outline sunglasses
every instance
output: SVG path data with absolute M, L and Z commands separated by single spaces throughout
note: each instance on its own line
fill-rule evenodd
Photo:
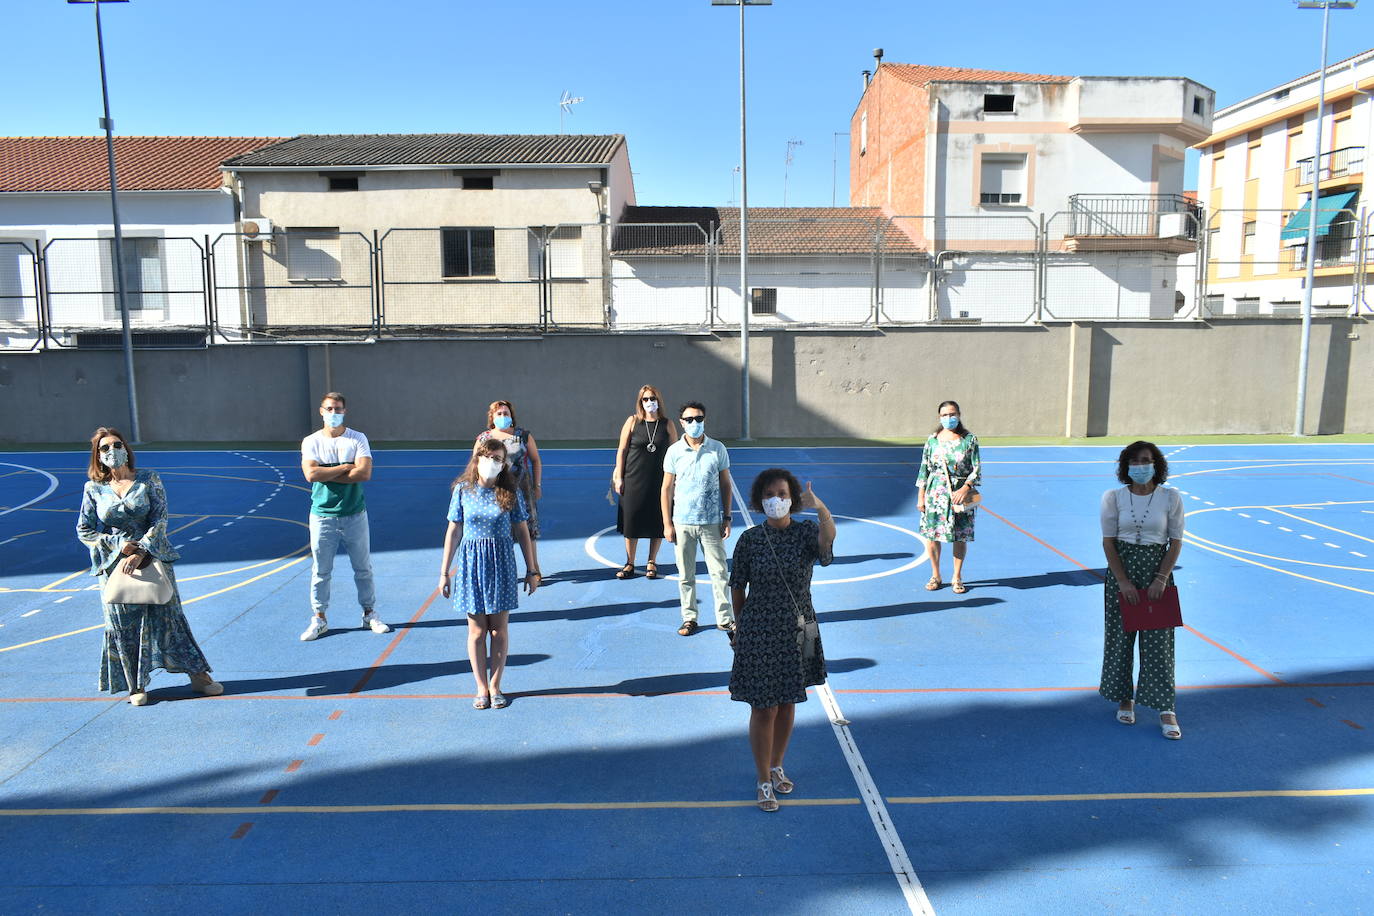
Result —
M 110 443 L 106 444 L 102 444 L 97 447 L 100 452 L 107 452 L 113 449 L 125 450 L 125 447 L 123 443 Z
M 657 401 L 658 399 L 654 397 L 644 397 L 640 399 L 642 403 L 647 403 L 653 401 Z
M 705 415 L 684 416 L 680 418 L 682 422 L 696 422 L 705 420 Z

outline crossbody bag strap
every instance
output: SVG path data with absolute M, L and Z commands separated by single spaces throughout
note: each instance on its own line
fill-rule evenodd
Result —
M 779 578 L 788 594 L 797 616 L 797 625 L 800 630 L 807 621 L 805 615 L 786 580 L 784 568 L 768 534 L 766 523 L 760 529 L 763 533 L 763 537 L 771 553 L 778 571 Z

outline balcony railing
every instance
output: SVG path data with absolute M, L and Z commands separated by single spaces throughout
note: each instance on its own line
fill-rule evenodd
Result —
M 1364 146 L 1351 146 L 1326 152 L 1319 157 L 1320 163 L 1320 180 L 1324 181 L 1363 173 Z M 1314 156 L 1299 160 L 1296 164 L 1299 169 L 1298 184 L 1311 184 L 1313 180 L 1313 172 Z
M 1195 201 L 1179 195 L 1118 194 L 1114 195 L 1070 195 L 1069 202 L 1071 220 L 1069 235 L 1073 237 L 1115 237 L 1154 238 L 1160 235 L 1160 217 L 1166 214 L 1186 214 L 1183 224 L 1183 236 L 1196 241 L 1201 220 L 1201 210 Z
M 1346 267 L 1355 265 L 1360 258 L 1360 239 L 1354 236 L 1355 225 L 1353 221 L 1334 227 L 1330 235 L 1318 239 L 1315 260 L 1315 267 Z M 1290 269 L 1302 270 L 1306 264 L 1306 244 L 1299 244 L 1288 249 L 1291 258 Z

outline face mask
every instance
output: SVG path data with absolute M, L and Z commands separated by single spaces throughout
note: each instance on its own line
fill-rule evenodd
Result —
M 101 453 L 99 457 L 102 464 L 108 468 L 115 469 L 125 466 L 128 460 L 127 451 L 121 446 L 116 446 L 106 451 Z
M 792 500 L 789 498 L 771 497 L 762 500 L 762 507 L 765 514 L 768 518 L 776 520 L 784 517 L 789 514 Z
M 699 438 L 703 436 L 704 430 L 704 421 L 698 421 L 690 422 L 684 421 L 684 431 L 686 435 L 695 438 Z
M 960 419 L 958 415 L 952 415 L 950 416 L 944 416 L 940 417 L 940 422 L 943 427 L 948 430 L 954 430 L 960 425 Z
M 1128 474 L 1132 481 L 1138 484 L 1144 484 L 1152 481 L 1155 474 L 1155 470 L 1153 464 L 1147 465 L 1128 465 Z
M 343 426 L 345 422 L 345 413 L 336 412 L 324 414 L 325 423 L 330 428 L 337 428 Z
M 659 408 L 659 402 L 652 400 L 642 403 L 646 412 L 651 414 L 657 412 Z
M 483 480 L 490 481 L 495 479 L 505 467 L 505 463 L 500 459 L 484 456 L 479 458 L 478 463 L 478 471 L 479 475 Z
M 512 417 L 505 415 L 499 415 L 494 418 L 494 425 L 496 429 L 502 430 L 506 430 L 512 427 L 514 422 Z

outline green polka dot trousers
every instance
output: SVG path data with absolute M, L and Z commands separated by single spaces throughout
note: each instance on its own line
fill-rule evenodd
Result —
M 1124 633 L 1120 604 L 1119 586 L 1110 571 L 1104 586 L 1104 643 L 1103 664 L 1099 692 L 1105 698 L 1117 703 L 1133 699 L 1138 704 L 1160 711 L 1175 711 L 1175 681 L 1174 628 Z M 1167 550 L 1167 545 L 1133 544 L 1117 539 L 1116 550 L 1131 581 L 1142 594 L 1151 583 Z M 1133 687 L 1133 665 L 1137 635 L 1139 639 L 1140 666 L 1138 684 Z

